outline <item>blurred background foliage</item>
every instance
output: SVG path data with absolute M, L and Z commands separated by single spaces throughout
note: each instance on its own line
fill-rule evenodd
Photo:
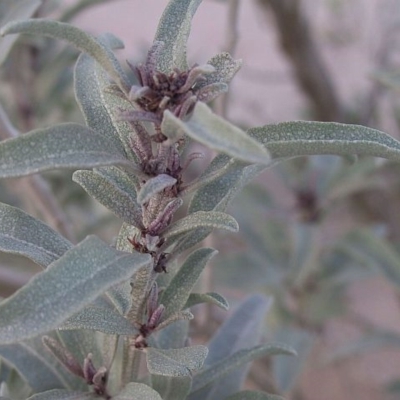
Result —
M 269 315 L 267 337 L 292 345 L 299 353 L 298 359 L 282 358 L 254 363 L 247 386 L 281 394 L 292 400 L 335 399 L 400 399 L 400 176 L 400 165 L 369 158 L 354 160 L 328 156 L 295 159 L 273 167 L 245 189 L 234 202 L 230 210 L 240 224 L 240 235 L 214 234 L 208 244 L 220 250 L 220 254 L 207 269 L 202 282 L 203 291 L 220 291 L 233 305 L 249 293 L 258 292 L 272 295 L 274 299 L 273 311 Z M 274 38 L 279 56 L 286 60 L 291 81 L 304 99 L 293 114 L 288 97 L 285 120 L 302 119 L 358 123 L 385 130 L 400 139 L 400 9 L 398 0 L 254 0 L 250 2 L 257 13 L 260 25 Z M 73 97 L 73 67 L 78 54 L 75 50 L 49 39 L 22 36 L 14 45 L 0 41 L 0 118 L 0 139 L 58 122 L 84 122 Z M 20 207 L 54 227 L 74 241 L 79 241 L 91 232 L 112 242 L 121 223 L 72 181 L 69 172 L 53 172 L 38 176 L 0 182 L 0 201 Z M 361 28 L 356 21 L 370 5 L 375 3 L 374 20 L 362 25 L 376 40 L 366 85 L 343 101 L 333 73 L 335 60 L 326 56 L 325 46 L 363 50 Z M 1 0 L 0 5 L 0 26 L 19 13 L 18 6 L 27 1 L 31 3 L 33 17 L 48 17 L 70 22 L 105 5 L 111 14 L 114 7 L 127 2 L 114 0 Z M 223 48 L 240 58 L 237 45 L 244 31 L 237 28 L 251 23 L 241 11 L 245 0 L 208 0 L 202 7 L 218 2 L 225 15 L 225 36 Z M 19 257 L 2 254 L 0 258 L 0 296 L 6 297 L 38 271 L 38 267 Z M 219 309 L 201 306 L 192 325 L 192 336 L 195 341 L 206 341 L 227 316 Z M 245 128 L 249 127 L 247 122 L 263 105 L 252 109 L 235 86 L 231 94 L 213 105 L 216 111 L 229 117 L 239 109 L 244 113 L 234 117 Z M 264 54 L 265 65 L 254 70 L 244 68 L 244 80 L 256 80 L 266 91 L 288 77 L 269 69 L 269 54 Z M 136 17 L 157 21 L 159 14 Z M 137 43 L 141 54 L 147 51 L 142 43 Z M 133 10 L 140 1 L 131 1 L 130 6 Z M 189 172 L 194 176 L 205 166 Z M 10 122 L 16 129 L 3 129 Z M 202 26 L 205 30 L 209 21 L 203 20 Z M 125 54 L 132 62 L 141 61 Z

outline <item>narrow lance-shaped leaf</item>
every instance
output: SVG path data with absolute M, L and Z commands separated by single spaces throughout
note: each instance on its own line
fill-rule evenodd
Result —
M 57 168 L 67 168 L 72 169 L 89 168 L 106 165 L 124 165 L 129 166 L 129 162 L 114 146 L 109 140 L 97 134 L 87 127 L 75 124 L 62 124 L 49 128 L 36 130 L 19 137 L 6 140 L 0 142 L 0 178 L 18 177 Z
M 31 17 L 42 4 L 42 0 L 24 0 L 22 1 L 14 1 L 12 6 L 10 10 L 1 18 L 0 22 L 0 26 L 4 25 L 10 21 L 14 21 L 18 19 L 26 19 Z M 18 36 L 11 36 L 13 37 L 3 38 L 0 42 L 0 65 L 4 62 L 8 55 L 11 49 L 18 38 Z
M 100 295 L 115 284 L 129 279 L 137 269 L 151 262 L 150 256 L 142 254 L 130 254 L 118 252 L 96 237 L 89 237 L 75 247 L 65 253 L 63 257 L 53 263 L 44 271 L 36 276 L 25 286 L 0 304 L 0 312 L 2 316 L 0 323 L 0 344 L 13 343 L 42 334 L 58 327 L 66 320 L 96 299 Z
M 193 112 L 187 121 L 182 121 L 176 117 L 168 110 L 164 112 L 164 118 L 169 125 L 175 124 L 176 129 L 184 131 L 191 138 L 213 149 L 229 155 L 237 159 L 247 163 L 253 163 L 270 164 L 270 157 L 268 151 L 259 143 L 243 131 L 222 118 L 213 113 L 204 103 L 197 103 Z
M 200 275 L 207 263 L 217 252 L 216 250 L 209 248 L 204 248 L 196 250 L 190 254 L 163 293 L 160 299 L 160 304 L 163 304 L 166 308 L 163 315 L 163 319 L 166 319 L 170 316 L 183 309 L 190 294 Z
M 95 393 L 71 391 L 63 389 L 55 389 L 45 392 L 36 394 L 28 398 L 27 400 L 95 400 L 99 398 Z
M 231 57 L 229 53 L 224 52 L 216 55 L 210 59 L 207 63 L 213 66 L 215 70 L 209 74 L 205 75 L 204 77 L 196 86 L 198 89 L 214 83 L 229 83 L 240 68 L 242 64 L 242 60 L 235 60 Z
M 10 22 L 0 30 L 0 36 L 22 33 L 27 34 L 34 34 L 51 37 L 57 39 L 66 41 L 94 58 L 125 92 L 129 92 L 129 84 L 116 67 L 116 62 L 110 51 L 91 35 L 71 25 L 53 20 L 39 19 L 33 19 L 31 20 Z
M 118 148 L 122 148 L 127 157 L 136 162 L 138 161 L 135 155 L 132 151 L 130 142 L 133 132 L 131 124 L 120 119 L 121 110 L 131 109 L 132 105 L 126 98 L 122 98 L 118 92 L 111 91 L 110 81 L 107 74 L 95 60 L 86 54 L 81 54 L 76 65 L 74 77 L 76 98 L 87 123 L 93 130 L 109 138 L 115 143 Z M 124 48 L 123 43 L 117 38 L 110 34 L 102 34 L 98 40 L 110 51 L 115 48 Z M 116 68 L 124 75 L 120 66 L 116 61 Z
M 191 20 L 202 0 L 171 0 L 168 4 L 160 20 L 154 41 L 163 41 L 164 45 L 157 63 L 157 69 L 166 73 L 172 72 L 174 68 L 185 70 L 188 68 L 186 57 L 186 48 L 191 26 Z
M 307 155 L 328 154 L 345 156 L 350 155 L 365 155 L 385 158 L 396 161 L 400 160 L 400 142 L 383 132 L 370 128 L 362 126 L 337 123 L 294 121 L 254 128 L 247 130 L 249 135 L 264 145 L 270 153 L 273 159 L 286 158 Z
M 253 295 L 244 300 L 241 304 L 238 305 L 232 314 L 219 329 L 208 344 L 209 351 L 209 355 L 206 360 L 206 366 L 211 367 L 222 360 L 228 358 L 238 351 L 246 347 L 259 344 L 264 323 L 265 315 L 271 304 L 271 300 L 261 295 Z M 191 396 L 189 400 L 211 400 L 215 398 L 223 398 L 234 393 L 240 389 L 247 373 L 247 365 L 243 365 L 237 369 L 233 371 L 227 376 L 222 377 L 218 381 L 216 376 L 213 385 L 209 385 Z
M 192 393 L 197 391 L 210 384 L 214 381 L 225 376 L 230 372 L 243 365 L 258 358 L 266 356 L 282 354 L 283 355 L 296 355 L 296 352 L 288 346 L 277 344 L 270 344 L 268 345 L 262 345 L 247 349 L 240 350 L 232 355 L 207 368 L 196 375 L 193 380 Z
M 137 201 L 141 204 L 143 204 L 150 200 L 151 197 L 165 189 L 172 186 L 177 182 L 176 179 L 166 174 L 162 174 L 150 179 L 143 185 L 137 196 Z
M 191 293 L 185 304 L 184 309 L 189 308 L 202 303 L 214 304 L 221 308 L 225 310 L 229 310 L 229 305 L 227 301 L 224 297 L 217 293 L 211 292 L 202 294 L 198 293 Z
M 183 218 L 170 225 L 164 233 L 163 231 L 163 237 L 169 238 L 174 236 L 200 228 L 204 227 L 225 229 L 226 230 L 234 232 L 237 232 L 239 228 L 237 223 L 235 219 L 226 213 L 210 211 L 208 212 L 202 211 L 198 211 Z
M 68 319 L 61 325 L 59 329 L 66 330 L 82 329 L 99 331 L 111 335 L 134 335 L 138 333 L 131 323 L 116 310 L 111 308 L 92 306 L 88 306 Z
M 137 203 L 135 198 L 132 193 L 127 192 L 125 189 L 118 186 L 112 181 L 97 171 L 91 171 L 81 170 L 75 172 L 73 175 L 73 180 L 82 186 L 86 191 L 90 195 L 111 211 L 125 222 L 135 226 L 140 229 L 143 227 L 142 222 L 142 214 L 141 209 Z
M 41 266 L 46 267 L 52 262 L 58 259 L 68 250 L 72 247 L 72 244 L 55 231 L 40 221 L 30 216 L 19 209 L 5 204 L 0 203 L 0 250 L 9 253 L 22 255 L 29 258 Z
M 112 397 L 113 400 L 130 400 L 134 399 L 147 400 L 163 400 L 160 396 L 155 390 L 144 384 L 140 383 L 130 383 L 125 386 L 123 390 L 115 396 Z
M 102 89 L 100 86 L 96 72 L 96 61 L 86 54 L 80 54 L 74 70 L 74 86 L 76 99 L 84 116 L 87 125 L 99 134 L 104 136 L 114 143 L 115 146 L 121 150 L 125 149 L 119 139 L 118 133 L 115 127 L 102 98 Z
M 152 374 L 177 377 L 182 376 L 190 376 L 192 372 L 201 368 L 208 353 L 208 349 L 204 346 L 198 345 L 199 346 L 194 346 L 175 349 L 164 350 L 155 348 L 147 348 L 147 364 L 149 372 Z

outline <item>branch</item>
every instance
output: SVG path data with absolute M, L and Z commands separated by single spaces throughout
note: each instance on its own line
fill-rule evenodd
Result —
M 239 6 L 239 0 L 230 0 L 227 4 L 228 10 L 226 43 L 223 47 L 223 51 L 228 52 L 233 58 L 234 56 L 239 38 L 238 26 Z M 229 104 L 229 92 L 224 94 L 217 99 L 216 106 L 216 112 L 223 117 L 226 117 L 227 115 Z
M 330 75 L 325 66 L 317 47 L 309 22 L 301 9 L 301 0 L 257 0 L 266 17 L 271 8 L 276 21 L 281 46 L 294 67 L 294 71 L 297 82 L 308 97 L 313 107 L 313 113 L 316 120 L 327 121 L 343 121 L 343 113 L 339 99 L 336 92 Z

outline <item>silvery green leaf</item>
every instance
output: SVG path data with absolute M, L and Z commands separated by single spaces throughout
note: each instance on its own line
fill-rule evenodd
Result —
M 129 320 L 134 322 L 140 325 L 144 322 L 142 320 L 146 306 L 147 298 L 150 290 L 153 284 L 153 281 L 156 273 L 154 272 L 153 265 L 145 265 L 138 270 L 135 274 L 131 282 L 131 306 L 127 315 Z
M 242 64 L 242 60 L 235 60 L 231 57 L 229 53 L 223 52 L 211 58 L 207 63 L 211 65 L 215 68 L 215 71 L 209 74 L 205 75 L 203 79 L 197 84 L 196 83 L 196 88 L 201 88 L 214 83 L 229 83 L 240 68 Z
M 104 103 L 103 92 L 104 88 L 99 80 L 97 64 L 94 59 L 86 54 L 81 54 L 78 59 L 74 72 L 74 86 L 76 99 L 84 117 L 87 125 L 97 133 L 107 138 L 122 152 L 125 152 L 124 147 L 118 136 L 118 132 L 109 113 L 109 110 Z
M 83 389 L 85 385 L 80 378 L 74 376 L 62 366 L 48 350 L 44 346 L 40 337 L 35 339 L 7 345 L 0 345 L 0 357 L 10 365 L 14 367 L 35 392 L 40 392 L 60 387 L 72 389 L 73 387 L 79 390 Z
M 328 154 L 345 156 L 350 155 L 359 155 L 380 157 L 396 161 L 400 160 L 400 142 L 383 132 L 362 126 L 329 122 L 316 122 L 294 121 L 248 129 L 248 134 L 264 145 L 270 153 L 273 159 L 277 159 L 307 155 Z
M 243 168 L 239 163 L 233 163 L 221 176 L 202 187 L 195 193 L 189 206 L 189 212 L 192 213 L 201 209 L 219 211 L 225 211 L 228 206 L 237 193 L 250 181 L 262 171 L 266 167 L 262 165 L 251 165 Z M 213 230 L 209 228 L 201 228 L 189 234 L 181 237 L 176 241 L 173 251 L 178 254 L 188 249 L 205 239 Z M 230 158 L 225 155 L 219 155 L 213 160 L 210 170 L 210 174 L 212 174 L 212 167 L 218 168 L 217 166 L 223 167 Z
M 24 0 L 20 1 L 14 1 L 10 8 L 5 15 L 3 15 L 0 21 L 0 26 L 4 26 L 7 22 L 17 20 L 23 20 L 31 17 L 42 4 L 42 0 Z M 14 44 L 17 40 L 19 36 L 13 36 L 1 39 L 0 41 L 0 65 L 4 62 Z
M 224 323 L 213 337 L 208 344 L 209 351 L 209 355 L 206 360 L 206 368 L 210 368 L 223 360 L 228 358 L 244 348 L 253 345 L 257 345 L 260 341 L 265 319 L 265 315 L 271 304 L 272 300 L 260 295 L 253 295 L 246 299 L 236 307 L 232 314 Z M 189 400 L 210 400 L 216 398 L 223 398 L 234 393 L 240 389 L 247 374 L 248 366 L 244 364 L 239 368 L 233 371 L 227 376 L 215 381 L 214 384 L 204 388 L 197 393 L 191 396 Z
M 62 124 L 45 129 L 36 130 L 16 138 L 8 139 L 0 142 L 0 177 L 18 177 L 52 169 L 63 168 L 77 169 L 82 168 L 90 168 L 105 165 L 129 165 L 128 160 L 105 138 L 97 134 L 87 127 L 75 124 Z
M 120 96 L 117 92 L 110 90 L 110 81 L 108 76 L 104 69 L 89 56 L 82 54 L 79 59 L 75 71 L 75 89 L 78 102 L 89 126 L 108 137 L 112 137 L 118 148 L 123 148 L 128 158 L 134 161 L 138 161 L 131 149 L 131 145 L 130 141 L 133 134 L 133 130 L 130 123 L 120 118 L 121 111 L 131 110 L 133 106 L 125 96 Z M 107 34 L 101 36 L 99 40 L 109 52 L 116 47 L 121 48 L 122 43 L 112 35 Z M 122 75 L 125 74 L 116 60 L 115 65 Z
M 136 202 L 137 190 L 139 186 L 139 179 L 133 172 L 127 171 L 117 167 L 111 166 L 96 168 L 95 172 L 103 176 L 107 179 L 111 181 L 122 190 L 128 193 Z
M 120 140 L 123 144 L 128 158 L 136 163 L 139 161 L 132 149 L 131 145 L 132 138 L 134 135 L 134 130 L 130 122 L 121 117 L 121 112 L 135 110 L 135 105 L 127 100 L 129 99 L 117 91 L 111 90 L 108 76 L 104 70 L 97 64 L 95 66 L 95 74 L 99 88 L 101 98 L 103 103 L 107 110 L 109 116 L 118 134 Z
M 189 324 L 188 320 L 181 320 L 169 325 L 165 328 L 157 333 L 157 343 L 159 347 L 163 349 L 180 348 L 186 346 L 188 337 Z
M 116 395 L 112 397 L 112 400 L 130 400 L 134 399 L 147 400 L 164 400 L 160 396 L 155 390 L 144 384 L 140 383 L 128 383 L 121 392 Z
M 186 320 L 192 320 L 194 317 L 192 313 L 189 311 L 185 310 L 183 311 L 179 311 L 171 315 L 166 318 L 163 318 L 162 322 L 157 326 L 156 330 L 159 331 L 170 325 L 179 321 Z
M 224 229 L 233 232 L 237 232 L 239 228 L 235 219 L 229 215 L 225 213 L 214 211 L 198 211 L 187 216 L 177 221 L 168 227 L 163 233 L 163 237 L 169 238 L 203 227 Z
M 194 376 L 192 388 L 192 393 L 193 393 L 211 384 L 215 381 L 225 376 L 236 369 L 258 358 L 274 355 L 296 355 L 296 352 L 291 347 L 281 344 L 268 344 L 240 350 L 235 353 L 208 367 Z
M 251 390 L 246 390 L 234 394 L 230 396 L 223 400 L 286 400 L 282 397 L 277 395 L 273 395 L 262 392 L 250 391 Z
M 100 173 L 96 171 L 78 170 L 73 175 L 73 180 L 83 187 L 88 194 L 97 200 L 103 205 L 124 221 L 141 229 L 143 227 L 142 220 L 142 213 L 141 209 L 137 203 L 133 193 L 120 186 Z
M 150 198 L 165 189 L 174 185 L 178 181 L 169 175 L 165 174 L 161 174 L 157 176 L 148 180 L 142 187 L 138 193 L 137 197 L 137 201 L 142 205 L 150 200 Z
M 198 304 L 205 303 L 217 305 L 219 307 L 225 310 L 229 310 L 229 305 L 227 301 L 224 297 L 217 293 L 211 292 L 202 294 L 198 293 L 191 293 L 188 298 L 184 307 L 183 306 L 184 309 L 192 307 Z
M 159 41 L 165 43 L 162 49 L 157 64 L 157 69 L 163 72 L 168 73 L 172 72 L 175 67 L 181 70 L 186 70 L 188 67 L 186 56 L 186 51 L 187 41 L 190 33 L 191 25 L 191 20 L 202 0 L 173 0 L 168 3 L 160 20 L 154 41 Z
M 132 305 L 132 299 L 131 294 L 132 288 L 129 281 L 127 281 L 122 283 L 111 288 L 107 293 L 107 295 L 116 308 L 122 315 L 126 315 L 130 309 Z M 132 246 L 128 239 L 134 237 L 138 233 L 138 229 L 136 227 L 123 223 L 117 237 L 116 244 L 116 250 L 132 253 L 135 251 Z
M 155 348 L 147 348 L 147 364 L 149 372 L 152 374 L 177 377 L 184 376 L 190 376 L 192 372 L 201 368 L 209 350 L 204 346 L 198 345 L 199 346 L 183 347 L 185 348 L 163 350 Z
M 212 112 L 204 103 L 198 102 L 195 107 L 193 112 L 187 121 L 183 121 L 174 116 L 170 111 L 166 110 L 163 118 L 166 118 L 168 123 L 172 125 L 174 123 L 177 130 L 182 130 L 191 138 L 213 149 L 229 155 L 234 158 L 249 163 L 253 163 L 270 164 L 270 157 L 268 151 L 259 143 L 242 130 Z
M 191 292 L 204 268 L 210 259 L 218 253 L 215 249 L 209 248 L 201 248 L 191 253 L 187 258 L 168 286 L 162 294 L 160 300 L 160 304 L 162 304 L 166 307 L 163 315 L 163 319 L 166 319 L 177 312 L 181 311 L 185 306 Z
M 67 252 L 58 260 L 53 263 L 44 271 L 37 275 L 26 285 L 0 304 L 0 310 L 2 317 L 0 321 L 0 344 L 13 343 L 42 334 L 58 327 L 67 319 L 89 304 L 113 285 L 129 279 L 139 268 L 151 263 L 151 256 L 142 254 L 130 254 L 118 252 L 96 237 L 91 236 Z
M 93 393 L 72 391 L 61 389 L 56 389 L 36 394 L 28 398 L 27 400 L 94 400 L 99 399 L 97 395 Z
M 238 163 L 230 164 L 228 156 L 224 155 L 218 155 L 212 162 L 200 178 L 200 181 L 203 176 L 206 178 L 215 174 L 215 170 L 218 172 L 222 170 L 222 174 L 218 178 L 211 181 L 207 184 L 196 191 L 189 205 L 189 213 L 191 213 L 202 210 L 207 211 L 213 210 L 218 204 L 238 183 L 243 173 L 244 166 Z
M 52 262 L 58 259 L 68 250 L 72 247 L 72 244 L 55 231 L 40 221 L 30 216 L 21 210 L 17 208 L 4 204 L 0 203 L 0 250 L 5 252 L 22 255 L 29 258 L 41 266 L 46 267 Z
M 138 229 L 135 227 L 125 223 L 123 223 L 119 232 L 118 235 L 116 242 L 116 248 L 121 251 L 128 252 L 132 253 L 134 250 L 132 244 L 126 239 L 134 237 L 135 235 L 139 233 Z
M 25 21 L 18 21 L 10 22 L 1 29 L 0 34 L 2 36 L 21 33 L 26 34 L 34 34 L 51 37 L 60 40 L 64 40 L 78 48 L 79 50 L 88 54 L 95 59 L 116 83 L 119 87 L 127 92 L 129 91 L 129 83 L 121 73 L 120 69 L 116 67 L 117 62 L 112 53 L 102 44 L 97 39 L 85 32 L 71 25 L 53 20 L 39 19 L 33 19 Z
M 131 323 L 118 312 L 114 309 L 110 308 L 93 306 L 88 306 L 68 319 L 61 325 L 59 329 L 66 330 L 80 329 L 100 331 L 101 332 L 112 335 L 134 335 L 138 333 Z
M 190 376 L 174 377 L 158 375 L 151 375 L 151 380 L 152 386 L 161 396 L 163 400 L 186 400 L 187 396 L 190 392 L 192 379 Z

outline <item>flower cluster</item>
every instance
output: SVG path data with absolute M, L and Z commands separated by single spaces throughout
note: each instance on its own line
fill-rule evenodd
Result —
M 136 251 L 152 254 L 156 272 L 166 271 L 167 255 L 160 250 L 164 242 L 160 235 L 168 226 L 171 222 L 174 214 L 182 203 L 179 195 L 183 186 L 182 174 L 191 162 L 203 155 L 198 153 L 189 154 L 186 160 L 182 162 L 181 152 L 184 146 L 184 139 L 171 143 L 162 131 L 162 122 L 164 111 L 168 110 L 178 118 L 183 119 L 188 116 L 198 101 L 208 102 L 227 90 L 227 84 L 216 82 L 210 78 L 217 71 L 211 63 L 201 66 L 195 65 L 188 69 L 183 71 L 176 69 L 169 73 L 165 73 L 157 69 L 157 63 L 163 48 L 163 42 L 155 42 L 148 53 L 145 63 L 137 66 L 130 66 L 136 75 L 139 85 L 132 86 L 129 95 L 129 100 L 133 106 L 130 110 L 121 111 L 121 119 L 130 122 L 132 129 L 132 136 L 130 140 L 130 145 L 144 177 L 140 184 L 142 188 L 151 179 L 163 180 L 170 183 L 142 204 L 142 223 L 139 232 L 132 238 L 128 239 Z M 148 122 L 151 122 L 152 129 L 148 129 Z

